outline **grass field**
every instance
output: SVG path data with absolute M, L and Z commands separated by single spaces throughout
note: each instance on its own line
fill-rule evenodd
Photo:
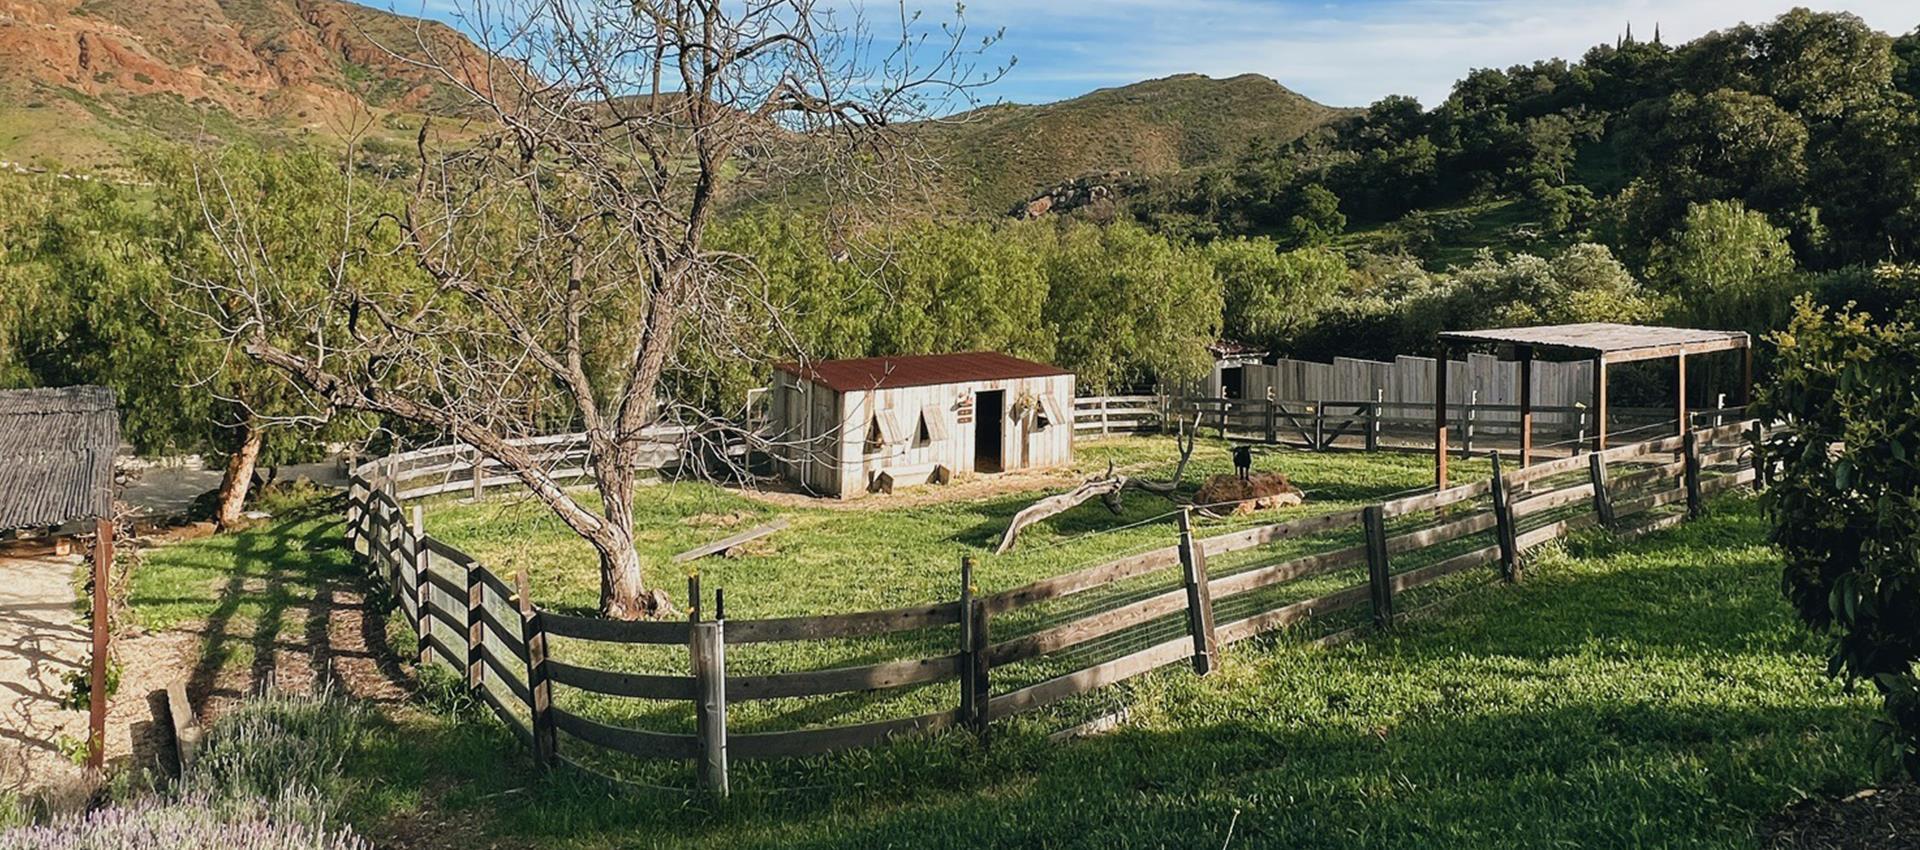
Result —
M 989 749 L 958 732 L 835 757 L 735 766 L 735 797 L 722 808 L 679 790 L 615 785 L 569 770 L 541 778 L 505 732 L 448 693 L 395 711 L 353 773 L 358 783 L 347 817 L 376 836 L 410 846 L 651 847 L 1082 847 L 1619 846 L 1756 847 L 1767 817 L 1802 796 L 1849 792 L 1872 781 L 1866 739 L 1872 701 L 1822 677 L 1820 643 L 1795 623 L 1778 592 L 1778 563 L 1752 500 L 1727 496 L 1707 518 L 1627 543 L 1592 534 L 1539 554 L 1525 584 L 1474 589 L 1445 613 L 1338 649 L 1312 649 L 1284 636 L 1232 646 L 1219 673 L 1203 679 L 1174 667 L 1084 698 L 1131 711 L 1120 730 L 1091 740 L 1051 743 L 1057 718 L 1039 714 L 996 725 Z M 133 590 L 142 621 L 161 623 L 216 616 L 275 624 L 274 611 L 349 571 L 333 518 L 313 517 L 152 552 Z M 1401 475 L 1418 484 L 1419 459 L 1345 455 L 1290 458 L 1298 478 L 1389 488 Z M 818 537 L 848 558 L 877 546 L 858 511 L 797 520 L 779 557 Z M 970 527 L 999 508 L 951 506 L 910 510 L 897 546 Z M 713 563 L 731 584 L 815 597 L 818 586 L 786 582 L 805 562 L 755 578 L 746 559 Z M 487 506 L 443 507 L 431 521 L 447 528 L 472 511 L 470 546 L 515 533 L 486 527 Z M 649 544 L 664 552 L 711 531 L 671 528 Z M 882 574 L 910 581 L 916 565 L 869 557 Z M 924 563 L 944 567 L 968 544 L 959 540 Z M 688 492 L 689 507 L 740 509 Z M 571 583 L 550 574 L 544 588 L 565 596 Z M 1151 452 L 1126 440 L 1098 451 Z M 856 609 L 869 600 L 824 597 Z

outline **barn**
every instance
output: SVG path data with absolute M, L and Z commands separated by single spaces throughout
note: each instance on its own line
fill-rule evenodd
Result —
M 769 442 L 781 476 L 812 492 L 844 498 L 916 484 L 948 480 L 953 475 L 1054 467 L 1072 462 L 1074 374 L 1058 367 L 992 352 L 844 359 L 777 365 L 769 395 Z

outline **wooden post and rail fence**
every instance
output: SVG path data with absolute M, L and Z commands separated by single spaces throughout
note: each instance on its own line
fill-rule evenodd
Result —
M 961 559 L 956 598 L 896 609 L 791 617 L 728 620 L 722 589 L 710 620 L 701 620 L 696 577 L 690 620 L 619 621 L 541 608 L 524 573 L 508 579 L 429 533 L 417 509 L 408 518 L 402 494 L 462 491 L 406 478 L 405 465 L 383 458 L 351 471 L 345 535 L 419 635 L 420 663 L 446 665 L 523 741 L 543 768 L 570 761 L 575 748 L 694 763 L 703 787 L 725 796 L 730 761 L 803 756 L 877 745 L 897 736 L 960 727 L 985 740 L 993 723 L 1178 663 L 1206 676 L 1219 667 L 1221 647 L 1323 617 L 1342 628 L 1324 640 L 1385 628 L 1447 600 L 1406 608 L 1410 592 L 1483 567 L 1491 580 L 1518 581 L 1528 550 L 1591 525 L 1627 530 L 1661 527 L 1701 513 L 1709 495 L 1756 480 L 1741 433 L 1746 422 L 1511 469 L 1495 455 L 1491 477 L 1450 488 L 1208 536 L 1183 509 L 1167 545 L 997 592 L 979 592 L 979 562 Z M 948 707 L 887 719 L 772 731 L 729 730 L 728 707 L 752 701 L 908 692 L 938 686 L 958 692 Z M 730 646 L 892 638 L 909 633 L 925 638 L 930 655 L 818 669 L 736 673 L 726 666 Z M 698 720 L 692 733 L 640 729 L 591 715 L 604 698 L 689 702 Z M 649 646 L 686 646 L 685 672 L 668 674 L 599 669 L 585 661 Z M 1343 574 L 1352 583 L 1326 591 Z

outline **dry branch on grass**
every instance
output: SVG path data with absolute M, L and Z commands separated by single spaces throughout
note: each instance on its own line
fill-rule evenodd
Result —
M 1021 531 L 1034 524 L 1059 514 L 1097 497 L 1116 515 L 1122 511 L 1122 498 L 1126 489 L 1138 489 L 1173 500 L 1194 451 L 1199 422 L 1197 415 L 1190 429 L 1183 422 L 1179 436 L 1180 457 L 1173 475 L 1166 481 L 1155 481 L 1115 473 L 1111 461 L 1105 474 L 1087 481 L 1071 491 L 1042 499 L 1022 510 L 1014 516 L 996 549 L 996 554 L 1004 554 L 1013 548 Z

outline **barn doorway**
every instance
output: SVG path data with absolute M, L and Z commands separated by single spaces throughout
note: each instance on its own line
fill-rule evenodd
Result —
M 1229 399 L 1244 399 L 1245 369 L 1241 366 L 1224 367 L 1220 372 L 1222 397 Z
M 1005 390 L 980 391 L 976 395 L 976 440 L 974 469 L 979 472 L 1001 472 L 1004 466 L 1002 438 L 1005 412 Z

